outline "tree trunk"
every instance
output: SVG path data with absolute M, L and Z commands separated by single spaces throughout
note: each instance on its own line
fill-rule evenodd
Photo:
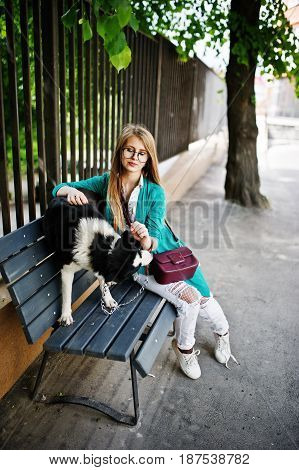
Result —
M 230 35 L 230 58 L 226 76 L 228 96 L 227 100 L 228 108 L 227 114 L 228 120 L 229 143 L 226 180 L 225 185 L 225 198 L 246 207 L 254 206 L 263 208 L 270 207 L 267 198 L 260 193 L 260 183 L 257 158 L 256 143 L 258 131 L 256 123 L 254 81 L 257 59 L 257 53 L 251 49 L 248 43 L 241 43 L 246 46 L 248 55 L 248 65 L 239 64 L 232 50 L 238 40 L 231 22 Z M 231 12 L 242 16 L 247 24 L 256 28 L 258 35 L 258 23 L 261 0 L 231 0 Z

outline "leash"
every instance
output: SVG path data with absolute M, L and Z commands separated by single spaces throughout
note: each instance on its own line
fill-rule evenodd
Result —
M 105 304 L 102 298 L 101 299 L 101 307 L 104 312 L 108 315 L 110 315 L 121 308 L 122 307 L 128 305 L 134 301 L 134 300 L 140 296 L 145 289 L 145 287 L 148 283 L 148 277 L 145 281 L 144 285 L 142 285 L 140 289 L 134 297 L 127 302 L 122 303 L 115 306 L 108 310 L 107 309 Z M 132 221 L 130 217 L 127 204 L 124 198 L 124 196 L 122 192 L 121 193 L 121 200 L 123 212 L 124 216 L 129 227 L 132 223 Z M 145 268 L 147 277 L 149 274 L 149 268 L 147 265 Z
M 146 279 L 144 285 L 142 285 L 139 291 L 134 297 L 127 302 L 122 303 L 117 305 L 109 310 L 108 311 L 103 300 L 103 298 L 101 298 L 101 307 L 104 312 L 108 315 L 110 315 L 121 308 L 122 307 L 128 305 L 141 295 L 145 288 L 148 282 L 148 279 Z

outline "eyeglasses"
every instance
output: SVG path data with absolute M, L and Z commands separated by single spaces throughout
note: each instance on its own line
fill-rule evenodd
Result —
M 137 154 L 137 157 L 140 163 L 144 163 L 147 161 L 148 157 L 148 153 L 144 151 L 138 152 L 133 148 L 128 147 L 123 149 L 122 148 L 124 157 L 128 159 L 133 158 L 134 155 Z

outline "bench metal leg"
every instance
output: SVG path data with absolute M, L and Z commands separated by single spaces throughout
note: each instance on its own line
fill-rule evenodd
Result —
M 45 395 L 38 395 L 38 391 L 49 355 L 48 351 L 46 351 L 43 358 L 34 388 L 32 395 L 32 399 L 35 401 L 47 404 L 53 404 L 64 403 L 75 404 L 89 407 L 106 415 L 118 422 L 132 426 L 136 425 L 140 416 L 139 409 L 138 384 L 136 370 L 133 364 L 134 351 L 130 354 L 130 365 L 132 384 L 134 415 L 128 415 L 118 411 L 115 409 L 104 403 L 85 397 L 66 395 L 58 395 L 49 397 Z
M 37 377 L 32 394 L 32 400 L 36 400 L 37 395 L 38 391 L 42 378 L 49 355 L 49 352 L 45 350 L 44 355 L 42 361 Z
M 135 417 L 135 423 L 133 424 L 137 424 L 139 417 L 139 404 L 138 387 L 138 383 L 137 378 L 136 369 L 133 365 L 133 353 L 131 353 L 130 358 L 130 364 L 132 383 L 133 400 Z

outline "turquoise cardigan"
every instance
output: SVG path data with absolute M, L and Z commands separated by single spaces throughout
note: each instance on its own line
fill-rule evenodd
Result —
M 152 253 L 159 253 L 176 248 L 179 246 L 170 230 L 164 222 L 166 215 L 166 199 L 165 190 L 159 185 L 144 177 L 144 183 L 140 190 L 137 204 L 135 220 L 143 224 L 147 227 L 149 234 L 157 239 L 158 243 L 158 248 Z M 105 218 L 113 226 L 113 217 L 109 202 L 107 199 L 107 193 L 109 178 L 109 171 L 100 176 L 95 176 L 88 179 L 76 182 L 62 183 L 54 187 L 52 193 L 54 197 L 62 186 L 67 185 L 78 189 L 83 188 L 93 191 L 99 194 L 101 199 L 107 200 Z M 185 282 L 197 288 L 203 296 L 210 297 L 210 290 L 199 266 L 193 277 Z M 145 268 L 141 267 L 139 271 L 140 275 L 145 273 Z M 180 240 L 181 244 L 185 246 L 184 242 Z

